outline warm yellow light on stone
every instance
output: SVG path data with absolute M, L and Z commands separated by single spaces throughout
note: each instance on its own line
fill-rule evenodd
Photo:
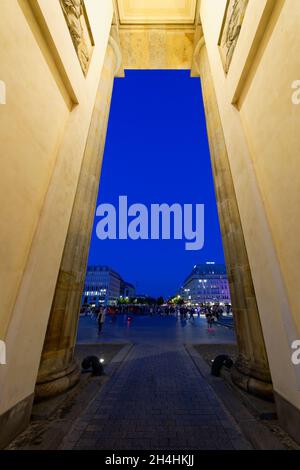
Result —
M 194 24 L 195 18 L 197 0 L 121 0 L 117 0 L 121 24 L 168 24 L 172 23 L 181 24 Z

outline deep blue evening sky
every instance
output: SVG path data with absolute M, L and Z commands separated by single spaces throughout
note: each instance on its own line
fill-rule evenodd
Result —
M 95 231 L 99 216 L 95 220 L 89 259 L 89 264 L 99 264 L 108 265 L 120 273 L 124 279 L 135 284 L 138 292 L 155 296 L 166 296 L 173 295 L 196 263 L 208 261 L 224 262 L 209 154 L 204 113 L 199 79 L 189 77 L 189 71 L 126 71 L 126 79 L 116 79 L 114 89 L 97 206 L 101 203 L 111 203 L 118 207 L 118 195 L 128 195 L 128 204 L 142 203 L 150 207 L 151 203 L 205 204 L 205 245 L 201 251 L 185 251 L 185 240 L 109 240 L 101 241 L 97 239 Z

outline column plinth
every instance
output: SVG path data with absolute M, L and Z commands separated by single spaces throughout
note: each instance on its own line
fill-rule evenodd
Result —
M 74 359 L 67 368 L 61 370 L 56 373 L 47 373 L 43 378 L 40 374 L 36 386 L 35 401 L 37 402 L 60 394 L 69 389 L 73 387 L 79 382 L 80 378 L 80 368 L 78 363 Z
M 270 379 L 270 375 L 265 373 L 267 371 L 263 370 L 259 371 L 260 370 L 254 367 L 249 367 L 241 357 L 238 357 L 231 371 L 231 377 L 233 382 L 240 388 L 249 393 L 269 401 L 274 401 L 273 391 L 273 387 Z

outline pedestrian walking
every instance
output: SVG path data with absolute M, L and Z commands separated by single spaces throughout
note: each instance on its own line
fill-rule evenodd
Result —
M 98 316 L 98 334 L 100 335 L 102 331 L 104 322 L 105 322 L 105 318 L 107 310 L 107 308 L 105 307 L 103 308 L 101 308 L 99 313 Z
M 207 311 L 206 316 L 208 327 L 208 329 L 211 329 L 212 327 L 213 321 L 213 317 L 211 313 L 212 312 L 208 312 Z

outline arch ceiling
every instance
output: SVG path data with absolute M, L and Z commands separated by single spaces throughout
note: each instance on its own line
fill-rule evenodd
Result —
M 156 24 L 193 25 L 195 22 L 198 0 L 121 0 L 117 0 L 119 19 L 121 25 Z

